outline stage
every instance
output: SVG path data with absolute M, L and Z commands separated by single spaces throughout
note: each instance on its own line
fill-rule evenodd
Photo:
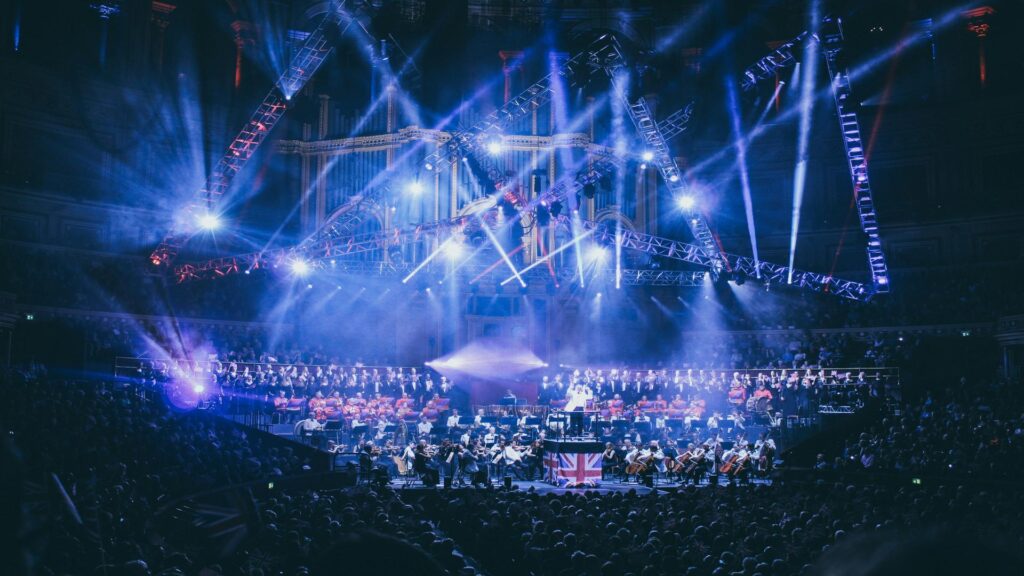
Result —
M 595 487 L 585 488 L 567 488 L 557 486 L 549 482 L 538 480 L 512 481 L 511 490 L 530 491 L 542 494 L 552 493 L 556 494 L 594 492 L 598 493 L 625 492 L 634 491 L 638 494 L 645 495 L 655 492 L 671 493 L 686 489 L 695 485 L 675 482 L 659 481 L 652 488 L 635 482 L 626 482 L 618 480 L 612 480 L 601 482 Z M 502 481 L 492 481 L 491 488 L 477 488 L 470 485 L 448 488 L 441 485 L 434 487 L 425 486 L 418 480 L 410 483 L 401 478 L 394 478 L 389 483 L 390 487 L 397 490 L 422 492 L 433 491 L 451 492 L 485 490 L 503 490 Z M 772 479 L 753 479 L 748 483 L 738 483 L 738 488 L 745 488 L 760 485 L 772 485 Z M 706 481 L 694 487 L 698 489 L 705 489 L 716 485 Z M 728 482 L 720 481 L 717 486 L 722 487 L 727 486 Z

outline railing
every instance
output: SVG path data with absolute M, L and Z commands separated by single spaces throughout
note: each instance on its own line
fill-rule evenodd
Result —
M 420 367 L 370 365 L 342 365 L 266 362 L 234 362 L 226 360 L 170 359 L 119 356 L 115 358 L 114 371 L 115 377 L 135 377 L 141 370 L 156 369 L 178 377 L 203 377 L 215 375 L 220 365 L 225 371 L 232 365 L 237 366 L 237 373 L 242 374 L 248 368 L 250 375 L 260 372 L 278 374 L 282 368 L 288 373 L 295 369 L 301 374 L 306 370 L 314 377 L 318 369 L 340 371 L 350 375 L 354 371 L 361 375 L 364 371 L 371 374 L 375 369 L 383 376 L 388 370 L 399 371 L 407 375 L 414 370 L 421 375 L 429 371 Z

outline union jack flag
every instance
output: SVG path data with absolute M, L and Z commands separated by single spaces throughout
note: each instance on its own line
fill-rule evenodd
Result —
M 563 453 L 559 454 L 548 452 L 546 456 L 547 477 L 549 481 L 556 482 L 561 478 L 568 479 L 571 483 L 580 484 L 590 481 L 600 481 L 603 459 L 602 453 Z

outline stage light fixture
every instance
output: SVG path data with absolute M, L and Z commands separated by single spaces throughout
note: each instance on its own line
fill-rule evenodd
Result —
M 737 286 L 742 286 L 746 281 L 746 275 L 741 272 L 735 272 L 733 276 L 734 282 Z
M 301 277 L 305 276 L 309 273 L 310 269 L 310 265 L 305 260 L 297 259 L 291 263 L 291 269 L 294 274 Z
M 444 253 L 450 260 L 454 261 L 460 259 L 465 253 L 465 247 L 461 242 L 449 241 L 444 248 Z
M 550 223 L 550 212 L 548 208 L 542 203 L 537 208 L 535 212 L 535 216 L 537 225 L 541 227 L 547 227 Z
M 682 195 L 676 198 L 676 202 L 677 206 L 682 210 L 688 211 L 692 209 L 695 205 L 695 197 L 688 195 Z
M 503 143 L 500 138 L 493 138 L 487 142 L 486 147 L 487 151 L 490 155 L 495 156 L 500 155 L 504 151 L 504 147 Z
M 642 170 L 646 170 L 647 166 L 646 162 L 639 164 L 639 169 Z
M 608 250 L 598 245 L 592 245 L 587 249 L 586 256 L 587 261 L 595 263 L 599 263 L 605 261 L 608 257 Z
M 583 195 L 588 199 L 593 199 L 596 194 L 597 188 L 594 183 L 584 185 L 583 190 Z
M 654 155 L 653 152 L 649 151 L 644 151 L 641 156 L 641 159 L 646 162 L 650 162 L 654 159 Z
M 193 387 L 193 392 L 197 394 L 202 394 L 205 390 L 205 389 L 204 385 L 200 384 L 195 384 Z
M 558 218 L 563 208 L 563 205 L 561 201 L 556 201 L 551 203 L 550 208 L 550 213 L 552 218 Z
M 414 180 L 409 182 L 406 187 L 406 193 L 410 195 L 417 196 L 423 193 L 425 187 L 418 180 Z
M 198 219 L 198 224 L 203 230 L 214 231 L 221 227 L 221 222 L 218 216 L 210 213 L 202 214 Z
M 669 179 L 672 182 L 676 182 L 679 180 L 679 176 L 675 174 L 674 174 L 670 176 Z

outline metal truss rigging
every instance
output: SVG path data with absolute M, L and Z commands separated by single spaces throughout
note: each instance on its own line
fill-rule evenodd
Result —
M 599 39 L 591 48 L 568 59 L 553 72 L 544 77 L 511 99 L 499 108 L 469 128 L 454 132 L 446 144 L 427 156 L 424 161 L 424 167 L 429 170 L 439 170 L 451 167 L 459 158 L 487 146 L 489 138 L 499 136 L 517 120 L 529 114 L 552 99 L 553 93 L 553 82 L 556 77 L 569 77 L 576 71 L 588 64 L 589 59 L 607 52 L 612 48 L 604 39 Z M 478 160 L 483 155 L 477 154 Z
M 621 274 L 621 284 L 628 286 L 667 286 L 686 287 L 701 286 L 707 273 L 703 271 L 661 270 L 655 269 L 622 269 Z M 404 278 L 417 267 L 415 263 L 396 263 L 380 261 L 352 260 L 340 261 L 325 265 L 320 261 L 320 266 L 332 274 L 386 278 Z M 503 267 L 497 267 L 489 263 L 472 262 L 458 265 L 461 277 L 474 279 L 474 283 L 484 287 L 492 287 L 509 272 Z M 544 287 L 553 279 L 546 268 L 537 268 L 523 273 L 523 277 L 531 284 Z M 562 281 L 570 280 L 576 270 L 567 269 L 560 271 L 558 279 Z M 614 277 L 614 268 L 597 271 L 597 276 Z
M 857 115 L 848 70 L 840 60 L 844 40 L 841 19 L 827 16 L 823 21 L 822 30 L 815 35 L 805 31 L 792 40 L 784 44 L 745 70 L 742 84 L 743 90 L 750 90 L 760 82 L 774 77 L 774 73 L 796 61 L 793 52 L 807 42 L 820 42 L 828 70 L 839 122 L 861 228 L 867 238 L 867 255 L 874 293 L 888 293 L 890 279 L 885 256 L 880 239 L 878 219 L 873 200 L 864 145 Z
M 856 112 L 856 103 L 853 98 L 848 70 L 839 60 L 844 41 L 841 21 L 837 18 L 830 18 L 825 21 L 825 31 L 822 35 L 824 52 L 831 80 L 831 85 L 841 129 L 841 133 L 853 187 L 854 198 L 863 232 L 867 235 L 867 256 L 875 292 L 889 292 L 889 276 L 885 255 L 881 244 L 878 221 L 873 200 L 864 145 Z
M 286 269 L 297 261 L 315 263 L 337 258 L 343 258 L 404 245 L 447 234 L 456 234 L 472 222 L 470 217 L 452 219 L 344 239 L 327 238 L 305 246 L 271 250 L 215 259 L 200 263 L 179 265 L 174 272 L 178 282 L 216 278 L 261 269 Z M 719 262 L 707 255 L 702 246 L 628 230 L 620 230 L 619 237 L 623 248 L 696 265 L 709 270 Z M 829 275 L 794 269 L 792 285 L 799 288 L 826 293 L 864 302 L 873 296 L 874 290 L 862 283 L 836 278 Z M 751 257 L 722 253 L 720 257 L 727 261 L 734 274 L 755 278 L 760 274 L 761 282 L 786 286 L 790 271 L 789 267 L 764 261 L 755 262 Z M 684 286 L 685 276 L 658 275 L 651 271 L 622 277 L 625 284 L 673 285 L 676 279 Z M 615 232 L 596 221 L 581 221 L 584 230 L 594 230 L 600 242 L 615 243 Z M 364 266 L 347 262 L 341 266 Z
M 781 45 L 772 52 L 759 60 L 745 70 L 741 84 L 742 90 L 748 91 L 755 87 L 759 82 L 774 79 L 776 73 L 796 61 L 793 52 L 795 48 L 800 48 L 807 39 L 816 40 L 816 37 L 805 31 L 793 39 Z
M 287 102 L 314 75 L 333 49 L 329 42 L 330 30 L 347 20 L 343 34 L 352 21 L 343 9 L 344 1 L 338 2 L 331 1 L 330 8 L 297 53 L 279 79 L 235 137 L 209 175 L 204 186 L 196 192 L 185 208 L 184 221 L 190 224 L 202 215 L 216 211 L 220 199 L 230 186 L 235 176 L 239 173 L 280 119 L 287 108 Z M 155 265 L 170 265 L 190 235 L 176 226 L 163 239 L 150 256 L 150 261 Z
M 372 188 L 358 195 L 351 196 L 348 202 L 336 209 L 313 234 L 309 236 L 299 245 L 300 249 L 325 240 L 347 238 L 355 235 L 359 225 L 365 221 L 368 211 L 382 198 L 390 192 L 390 188 L 386 185 Z
M 619 236 L 622 247 L 644 253 L 697 265 L 710 269 L 718 263 L 706 254 L 701 246 L 628 230 L 622 230 Z M 869 287 L 862 283 L 836 278 L 829 275 L 794 269 L 792 273 L 792 286 L 861 301 L 869 300 L 875 292 Z M 786 285 L 790 272 L 788 267 L 760 260 L 756 262 L 750 257 L 722 253 L 721 258 L 725 259 L 734 275 L 744 275 L 750 278 L 760 277 L 761 281 L 770 285 Z M 615 234 L 597 223 L 588 221 L 583 223 L 584 229 L 595 230 L 606 242 L 615 242 Z
M 686 195 L 688 191 L 677 164 L 669 149 L 666 134 L 662 129 L 663 121 L 660 125 L 655 119 L 649 105 L 643 96 L 632 102 L 618 73 L 626 64 L 626 60 L 617 43 L 611 38 L 610 43 L 614 52 L 612 56 L 603 58 L 603 68 L 610 78 L 615 90 L 620 96 L 636 129 L 653 157 L 653 163 L 658 169 L 672 197 Z M 693 208 L 685 210 L 686 219 L 692 234 L 710 260 L 709 268 L 715 277 L 728 265 L 722 258 L 717 241 L 699 208 L 695 204 Z M 674 126 L 680 123 L 676 121 L 665 126 Z M 685 119 L 689 120 L 689 113 L 684 111 Z

